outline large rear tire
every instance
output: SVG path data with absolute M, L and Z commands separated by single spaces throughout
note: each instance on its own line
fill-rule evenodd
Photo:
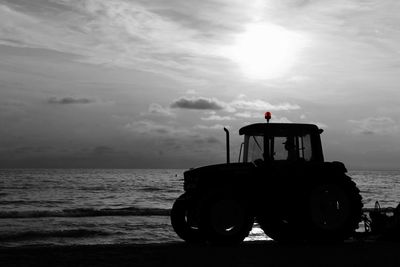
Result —
M 320 180 L 314 179 L 314 183 L 309 186 L 310 190 L 307 192 L 306 203 L 307 211 L 305 212 L 303 224 L 306 235 L 306 239 L 311 240 L 342 241 L 352 236 L 358 227 L 361 220 L 363 203 L 360 192 L 355 183 L 346 174 L 338 177 L 329 177 Z
M 197 224 L 195 223 L 194 216 L 194 210 L 190 208 L 190 203 L 186 194 L 182 194 L 174 203 L 171 212 L 170 217 L 172 226 L 178 236 L 184 240 L 189 243 L 198 243 L 205 242 L 205 240 L 199 229 Z
M 290 199 L 290 204 L 283 208 L 283 206 L 276 206 L 267 208 L 264 213 L 257 217 L 258 222 L 266 235 L 278 242 L 297 242 L 305 240 L 314 241 L 342 241 L 352 236 L 357 228 L 362 216 L 362 199 L 359 190 L 354 182 L 346 175 L 341 176 L 319 177 L 312 179 L 307 183 L 301 186 Z
M 203 200 L 200 211 L 200 228 L 210 243 L 215 244 L 223 244 L 228 245 L 239 244 L 247 237 L 253 226 L 254 222 L 254 218 L 245 202 L 237 197 L 218 194 L 214 194 L 207 197 Z

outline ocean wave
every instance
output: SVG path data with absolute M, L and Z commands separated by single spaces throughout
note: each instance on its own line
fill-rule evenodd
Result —
M 98 236 L 103 236 L 110 235 L 110 233 L 103 231 L 92 230 L 84 229 L 74 229 L 70 230 L 65 230 L 43 231 L 30 231 L 15 233 L 0 234 L 0 242 L 14 241 L 27 240 L 47 238 L 80 238 Z
M 141 190 L 139 191 L 150 192 L 161 191 L 166 190 L 158 187 L 146 186 L 148 187 L 144 187 L 138 190 Z
M 14 204 L 12 205 L 34 204 L 40 204 L 38 205 L 45 204 L 65 204 L 65 201 L 49 200 L 0 200 L 0 205 L 7 205 Z
M 21 211 L 0 211 L 0 219 L 23 218 L 33 218 L 56 217 L 89 217 L 112 216 L 169 216 L 170 212 L 170 209 L 149 208 L 127 207 L 129 208 L 111 209 L 102 209 L 80 208 L 75 209 L 53 210 L 43 210 Z

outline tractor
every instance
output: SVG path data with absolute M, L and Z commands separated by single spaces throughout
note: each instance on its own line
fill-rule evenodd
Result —
M 184 172 L 184 192 L 174 203 L 170 214 L 172 227 L 180 238 L 190 243 L 233 244 L 241 243 L 249 234 L 256 221 L 266 235 L 278 242 L 331 241 L 340 242 L 349 238 L 354 234 L 361 220 L 363 204 L 359 189 L 348 175 L 344 164 L 336 161 L 325 163 L 323 154 L 320 136 L 323 130 L 312 124 L 286 123 L 269 123 L 272 114 L 268 111 L 265 115 L 267 122 L 248 125 L 241 128 L 238 133 L 245 138 L 240 148 L 239 162 L 231 164 L 229 154 L 229 132 L 226 128 L 227 163 L 190 169 Z

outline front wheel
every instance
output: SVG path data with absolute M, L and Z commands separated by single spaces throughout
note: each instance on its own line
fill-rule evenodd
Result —
M 190 208 L 190 203 L 186 194 L 182 194 L 174 203 L 170 214 L 171 222 L 173 228 L 179 237 L 189 243 L 195 243 L 204 242 L 204 239 L 194 219 L 195 215 L 194 216 L 195 211 Z
M 254 218 L 250 213 L 248 208 L 244 201 L 232 196 L 226 196 L 215 194 L 204 199 L 201 206 L 200 221 L 200 228 L 210 243 L 219 244 L 237 244 L 242 242 L 247 237 L 253 226 L 254 222 Z

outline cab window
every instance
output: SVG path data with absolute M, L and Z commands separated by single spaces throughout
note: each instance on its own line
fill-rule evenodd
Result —
M 312 157 L 311 142 L 311 138 L 309 134 L 302 136 L 282 136 L 273 138 L 273 160 L 279 160 L 296 161 L 298 160 L 311 161 Z
M 264 143 L 264 139 L 263 136 L 250 136 L 249 139 L 249 152 L 248 154 L 250 163 L 251 162 L 253 162 L 258 159 L 264 159 L 263 154 Z

